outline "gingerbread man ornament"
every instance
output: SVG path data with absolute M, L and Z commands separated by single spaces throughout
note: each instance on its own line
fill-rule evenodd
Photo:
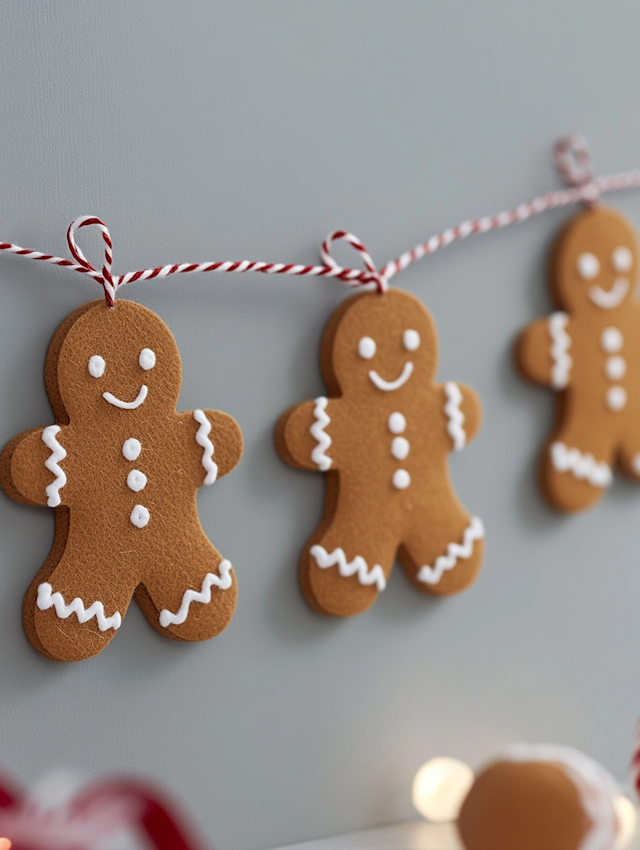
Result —
M 60 325 L 51 342 L 45 368 L 46 386 L 57 424 L 32 429 L 16 436 L 0 454 L 0 481 L 6 492 L 20 503 L 51 506 L 55 512 L 55 536 L 50 554 L 26 593 L 23 616 L 26 633 L 33 646 L 46 657 L 59 661 L 76 661 L 98 654 L 116 634 L 134 593 L 151 626 L 174 640 L 197 641 L 215 637 L 232 620 L 238 593 L 233 568 L 208 541 L 197 517 L 196 490 L 233 470 L 242 455 L 242 434 L 236 422 L 227 414 L 211 410 L 176 413 L 181 381 L 181 361 L 174 338 L 158 316 L 136 303 L 120 300 L 111 310 L 102 299 L 81 306 Z
M 533 323 L 522 332 L 517 348 L 518 363 L 525 377 L 556 390 L 558 400 L 555 426 L 541 456 L 540 470 L 543 492 L 551 505 L 561 511 L 572 512 L 585 509 L 597 502 L 612 480 L 612 468 L 615 463 L 633 479 L 640 480 L 640 345 L 640 304 L 633 294 L 638 272 L 638 249 L 634 227 L 619 213 L 600 204 L 579 213 L 562 231 L 553 252 L 550 271 L 553 296 L 560 310 Z
M 384 588 L 397 554 L 414 587 L 428 594 L 453 594 L 466 588 L 476 577 L 483 557 L 483 528 L 480 519 L 470 516 L 460 504 L 449 478 L 447 453 L 463 448 L 476 434 L 480 421 L 480 403 L 475 393 L 463 384 L 434 382 L 437 359 L 436 329 L 431 317 L 417 297 L 399 290 L 359 294 L 345 301 L 330 318 L 321 346 L 321 368 L 330 395 L 298 404 L 283 414 L 276 428 L 276 443 L 283 460 L 296 467 L 323 471 L 327 477 L 324 517 L 303 550 L 299 575 L 306 600 L 319 612 L 336 616 L 356 615 L 370 607 Z

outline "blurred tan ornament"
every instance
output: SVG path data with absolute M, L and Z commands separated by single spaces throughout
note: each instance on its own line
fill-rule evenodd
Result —
M 565 747 L 546 745 L 516 745 L 487 766 L 477 776 L 461 808 L 458 821 L 458 830 L 466 850 L 614 850 L 622 837 L 621 822 L 614 801 L 619 794 L 617 783 L 599 764 L 582 753 Z

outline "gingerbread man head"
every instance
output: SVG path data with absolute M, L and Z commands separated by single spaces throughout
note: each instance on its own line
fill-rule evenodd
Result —
M 638 272 L 638 247 L 635 232 L 627 219 L 614 210 L 603 206 L 597 206 L 587 210 L 572 220 L 561 233 L 552 256 L 551 272 L 553 285 L 559 306 L 574 314 L 597 313 L 613 314 L 618 310 L 624 310 L 627 303 L 632 298 Z
M 378 401 L 383 393 L 393 393 L 405 387 L 410 391 L 411 386 L 433 380 L 438 356 L 436 328 L 432 319 L 419 300 L 409 293 L 394 289 L 381 296 L 377 293 L 347 302 L 333 315 L 323 338 L 321 353 L 321 363 L 325 380 L 331 392 L 357 393 L 360 398 Z
M 132 424 L 137 419 L 175 411 L 181 384 L 181 360 L 174 338 L 158 316 L 134 303 L 120 300 L 115 309 L 93 305 L 79 320 L 77 312 L 71 329 L 66 322 L 60 326 L 51 344 L 46 369 L 47 390 L 52 401 L 58 400 L 70 419 L 100 418 L 109 410 L 126 411 L 126 420 Z

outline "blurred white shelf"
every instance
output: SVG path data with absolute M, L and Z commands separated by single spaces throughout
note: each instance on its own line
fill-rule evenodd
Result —
M 417 820 L 378 828 L 363 830 L 291 845 L 273 850 L 464 850 L 458 839 L 455 824 L 432 824 L 425 821 Z M 624 850 L 640 850 L 640 830 L 637 830 L 635 834 Z
M 432 824 L 418 820 L 372 829 L 368 829 L 292 845 L 276 850 L 462 850 L 462 846 L 458 840 L 455 824 Z

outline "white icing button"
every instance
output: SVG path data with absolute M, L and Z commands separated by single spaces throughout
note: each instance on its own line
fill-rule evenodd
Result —
M 613 251 L 612 260 L 614 269 L 619 272 L 625 272 L 631 269 L 633 262 L 633 256 L 631 250 L 625 246 L 619 246 Z
M 141 452 L 141 442 L 135 438 L 129 438 L 124 443 L 122 449 L 123 456 L 129 461 L 133 461 L 137 459 Z
M 580 277 L 586 280 L 590 280 L 596 277 L 600 270 L 600 263 L 597 257 L 593 253 L 585 252 L 580 254 L 577 261 L 577 267 Z
M 609 357 L 606 361 L 605 367 L 606 377 L 613 381 L 618 380 L 624 377 L 627 368 L 625 359 L 618 355 Z
M 615 386 L 608 389 L 606 396 L 606 403 L 610 410 L 617 411 L 622 409 L 626 406 L 627 400 L 627 394 L 624 388 L 620 386 Z
M 365 336 L 359 340 L 358 349 L 359 356 L 364 359 L 372 359 L 376 352 L 376 342 L 370 337 Z
M 94 355 L 90 357 L 88 365 L 88 370 L 91 376 L 95 378 L 102 377 L 105 371 L 106 365 L 104 358 L 98 355 Z
M 142 505 L 136 505 L 133 509 L 130 515 L 130 520 L 132 524 L 138 528 L 142 528 L 146 526 L 150 519 L 150 514 L 147 508 Z
M 150 349 L 146 348 L 141 351 L 139 358 L 139 364 L 141 368 L 145 370 L 149 370 L 153 368 L 156 364 L 156 354 Z
M 403 344 L 405 349 L 409 351 L 415 351 L 419 348 L 421 340 L 418 332 L 412 329 L 404 330 L 403 339 Z
M 392 480 L 393 485 L 396 489 L 403 490 L 408 488 L 411 481 L 409 473 L 403 469 L 399 469 L 394 472 Z
M 603 330 L 601 337 L 601 345 L 604 351 L 608 353 L 616 353 L 622 348 L 623 342 L 623 336 L 619 329 L 614 327 L 608 327 Z
M 399 412 L 393 412 L 388 419 L 388 428 L 391 433 L 395 434 L 399 434 L 403 433 L 406 427 L 406 418 Z
M 130 489 L 135 492 L 138 492 L 144 489 L 147 483 L 147 478 L 145 474 L 138 470 L 134 469 L 129 472 L 127 479 L 127 484 Z
M 391 453 L 393 457 L 399 460 L 403 460 L 408 456 L 410 449 L 409 441 L 405 438 L 397 435 L 392 441 L 391 448 Z

